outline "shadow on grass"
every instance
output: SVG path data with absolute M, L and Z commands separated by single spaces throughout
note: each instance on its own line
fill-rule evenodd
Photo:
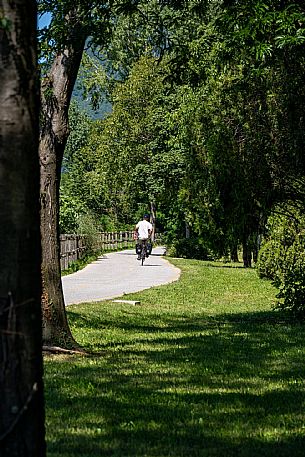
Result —
M 220 268 L 239 269 L 245 269 L 243 263 L 233 263 L 223 264 L 221 263 L 217 264 L 217 262 L 213 262 L 209 263 L 210 262 L 206 261 L 205 266 L 215 268 Z M 247 269 L 254 269 L 254 267 L 251 267 Z
M 304 455 L 305 391 L 304 387 L 305 369 L 305 326 L 285 320 L 283 316 L 270 320 L 272 312 L 235 315 L 223 315 L 213 319 L 207 317 L 178 319 L 168 316 L 162 320 L 162 324 L 149 325 L 149 317 L 139 322 L 131 322 L 129 317 L 119 320 L 99 320 L 99 326 L 110 331 L 122 330 L 122 338 L 110 343 L 101 343 L 98 349 L 106 350 L 106 357 L 88 361 L 56 361 L 47 365 L 46 388 L 46 400 L 50 410 L 48 457 L 131 456 L 135 457 L 192 456 L 290 457 Z M 68 317 L 83 326 L 84 320 L 70 312 Z M 85 323 L 89 326 L 96 326 L 96 320 L 92 321 L 88 318 Z M 129 332 L 135 339 L 127 338 Z

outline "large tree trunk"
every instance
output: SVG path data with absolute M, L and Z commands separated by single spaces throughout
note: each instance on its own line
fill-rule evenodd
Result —
M 0 422 L 0 457 L 42 457 L 46 455 L 44 435 L 44 415 L 42 369 L 41 301 L 41 281 L 40 268 L 41 258 L 39 224 L 39 171 L 38 148 L 39 101 L 36 41 L 36 2 L 32 0 L 0 1 L 1 20 L 0 39 L 0 221 L 1 226 L 0 249 Z
M 79 68 L 85 41 L 85 37 L 80 26 L 75 26 L 72 30 L 69 45 L 57 55 L 49 72 L 42 85 L 42 117 L 40 143 L 39 151 L 41 168 L 41 224 L 42 258 L 43 296 L 43 336 L 44 344 L 58 345 L 69 347 L 76 345 L 69 328 L 66 315 L 61 279 L 60 262 L 59 217 L 59 193 L 61 169 L 64 150 L 68 137 L 68 111 L 72 92 Z

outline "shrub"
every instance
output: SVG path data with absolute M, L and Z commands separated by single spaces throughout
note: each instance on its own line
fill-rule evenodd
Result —
M 90 255 L 95 252 L 100 250 L 99 241 L 100 240 L 99 233 L 99 221 L 96 215 L 89 209 L 76 197 L 68 195 L 62 194 L 60 200 L 60 233 L 65 234 L 75 234 L 86 235 L 86 254 Z
M 290 203 L 284 205 L 278 206 L 268 221 L 268 232 L 260 251 L 257 265 L 257 269 L 260 276 L 270 279 L 279 291 L 277 295 L 278 300 L 277 307 L 281 309 L 290 311 L 297 315 L 305 315 L 305 216 L 301 210 L 295 207 Z
M 279 298 L 278 307 L 285 310 L 286 309 L 291 311 L 296 315 L 305 315 L 305 239 L 304 234 L 298 233 L 294 242 L 287 250 L 284 264 L 280 274 L 276 279 L 275 283 L 279 288 L 279 292 L 277 296 Z
M 277 240 L 271 239 L 263 241 L 261 248 L 259 252 L 258 261 L 256 266 L 258 273 L 261 278 L 266 278 L 270 280 L 275 280 L 281 269 L 281 264 L 283 260 L 284 254 L 284 250 L 282 245 Z
M 61 194 L 60 199 L 60 218 L 59 222 L 60 228 L 60 233 L 64 234 L 73 233 L 78 233 L 78 219 L 80 214 L 84 213 L 85 209 L 83 204 L 76 198 L 69 195 Z

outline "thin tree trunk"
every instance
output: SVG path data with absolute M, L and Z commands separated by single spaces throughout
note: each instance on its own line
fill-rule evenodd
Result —
M 151 201 L 150 204 L 150 221 L 153 227 L 151 239 L 152 239 L 153 242 L 155 238 L 156 224 L 156 207 L 155 202 Z
M 185 238 L 188 239 L 190 238 L 191 230 L 190 224 L 186 221 L 185 222 Z
M 42 370 L 41 300 L 41 280 L 40 269 L 41 257 L 39 223 L 39 170 L 38 149 L 39 99 L 36 42 L 36 3 L 32 0 L 20 0 L 16 1 L 0 0 L 0 7 L 2 22 L 0 33 L 0 220 L 1 227 L 0 248 L 0 422 L 0 457 L 44 457 L 46 453 L 44 435 L 44 412 Z
M 245 268 L 251 268 L 252 260 L 252 254 L 251 249 L 249 245 L 249 238 L 247 237 L 245 237 L 243 241 L 243 263 Z
M 237 245 L 233 245 L 235 246 L 231 247 L 230 254 L 230 258 L 232 262 L 239 262 L 238 253 L 238 247 Z
M 261 238 L 259 234 L 257 234 L 256 237 L 255 244 L 253 250 L 253 262 L 256 263 L 257 263 L 258 259 L 258 256 L 261 242 Z
M 85 41 L 85 37 L 80 26 L 80 30 L 75 27 L 68 47 L 56 57 L 50 70 L 42 85 L 42 119 L 39 151 L 41 170 L 41 224 L 42 258 L 43 298 L 43 340 L 45 345 L 65 346 L 70 347 L 76 345 L 69 328 L 66 315 L 61 279 L 60 260 L 59 217 L 59 195 L 61 168 L 64 150 L 68 137 L 68 111 L 71 97 L 80 64 Z
M 253 249 L 252 254 L 253 252 L 253 262 L 256 263 L 257 263 L 258 257 L 258 249 L 256 245 Z

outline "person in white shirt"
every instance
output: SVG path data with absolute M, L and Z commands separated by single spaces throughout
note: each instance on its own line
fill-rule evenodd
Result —
M 147 242 L 151 237 L 153 228 L 151 223 L 149 222 L 150 218 L 149 214 L 145 214 L 142 220 L 137 223 L 135 227 L 135 234 L 136 238 L 138 241 L 136 247 L 136 251 L 138 255 L 138 260 L 140 260 L 141 247 L 143 242 Z M 150 253 L 152 248 L 151 243 L 147 243 L 147 258 Z

